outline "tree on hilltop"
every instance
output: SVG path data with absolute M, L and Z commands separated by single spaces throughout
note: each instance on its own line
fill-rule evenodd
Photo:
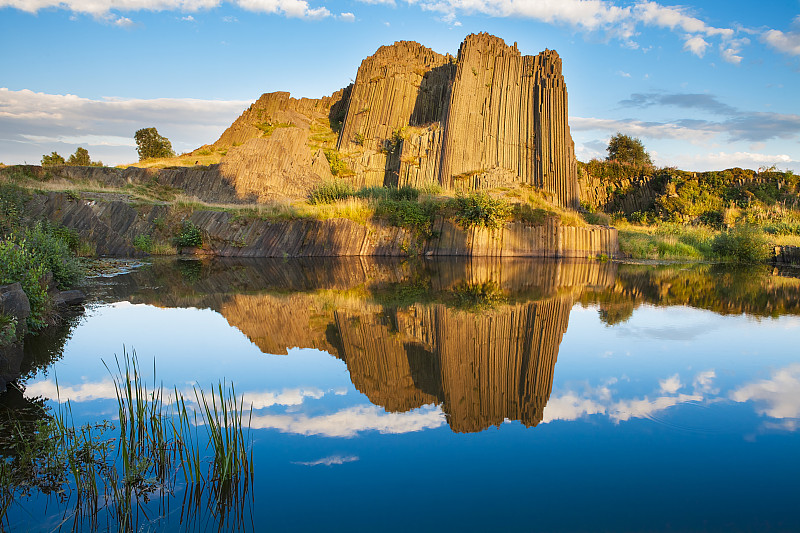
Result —
M 49 155 L 43 155 L 41 161 L 41 166 L 48 166 L 65 165 L 66 163 L 65 159 L 60 155 L 54 151 Z
M 611 137 L 607 149 L 608 155 L 606 159 L 609 161 L 616 161 L 629 164 L 636 166 L 643 166 L 652 165 L 652 161 L 649 154 L 645 149 L 640 139 L 619 133 Z
M 91 159 L 89 155 L 88 150 L 82 147 L 78 147 L 75 153 L 70 156 L 66 163 L 67 165 L 72 166 L 91 166 Z
M 172 148 L 171 143 L 167 138 L 159 134 L 155 127 L 139 129 L 134 136 L 137 146 L 137 151 L 139 155 L 139 160 L 142 161 L 146 159 L 174 157 L 175 153 Z

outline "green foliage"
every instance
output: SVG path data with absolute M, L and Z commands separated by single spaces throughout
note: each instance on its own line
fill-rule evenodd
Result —
M 255 127 L 261 131 L 263 137 L 267 137 L 271 135 L 277 128 L 282 128 L 295 127 L 295 124 L 288 122 L 283 123 L 279 122 L 274 123 L 270 121 L 263 122 L 254 124 Z
M 137 146 L 137 150 L 140 161 L 152 158 L 165 158 L 174 157 L 175 153 L 172 148 L 171 143 L 167 138 L 159 134 L 154 126 L 137 130 L 134 135 Z
M 71 166 L 103 166 L 103 163 L 100 161 L 96 162 L 92 162 L 88 152 L 89 151 L 82 147 L 78 147 L 75 153 L 70 156 L 68 160 L 66 161 L 66 165 Z M 44 156 L 42 162 L 44 167 Z M 53 154 L 57 155 L 54 151 Z
M 607 149 L 608 155 L 607 159 L 629 164 L 636 166 L 646 166 L 653 165 L 650 156 L 646 151 L 640 139 L 630 137 L 619 132 L 610 139 Z
M 43 266 L 45 271 L 50 271 L 58 288 L 62 290 L 69 288 L 79 281 L 84 275 L 83 267 L 73 254 L 78 244 L 78 238 L 75 232 L 59 226 L 39 222 L 25 230 L 24 238 L 36 261 Z
M 48 166 L 65 165 L 65 159 L 60 155 L 54 151 L 49 155 L 43 155 L 41 161 L 41 166 L 43 167 Z
M 450 201 L 450 206 L 454 209 L 456 221 L 464 227 L 477 226 L 491 228 L 499 228 L 508 219 L 512 212 L 511 208 L 504 200 L 494 198 L 486 193 L 474 192 L 466 196 L 460 195 Z
M 177 237 L 177 245 L 180 247 L 201 247 L 203 242 L 202 233 L 199 227 L 189 221 L 184 221 L 181 226 L 181 229 Z
M 354 197 L 369 199 L 399 201 L 417 201 L 419 197 L 420 191 L 413 187 L 406 185 L 398 188 L 390 187 L 365 187 L 354 193 Z
M 512 210 L 514 220 L 517 220 L 529 225 L 535 226 L 542 225 L 546 222 L 547 218 L 554 216 L 554 214 L 542 208 L 535 208 L 529 204 L 524 204 L 518 203 L 513 205 Z
M 0 347 L 9 345 L 16 340 L 17 318 L 14 316 L 7 315 L 0 313 Z
M 376 209 L 376 216 L 386 218 L 390 224 L 411 229 L 417 232 L 418 234 L 427 238 L 433 235 L 433 221 L 440 208 L 440 204 L 435 202 L 419 202 L 414 199 L 401 199 L 397 200 L 391 199 L 385 199 L 380 201 Z
M 0 284 L 20 283 L 30 302 L 31 313 L 27 320 L 28 325 L 31 330 L 37 330 L 45 325 L 45 319 L 50 307 L 50 303 L 47 292 L 47 288 L 43 281 L 45 270 L 44 265 L 37 261 L 36 257 L 25 239 L 11 235 L 6 240 L 0 241 Z
M 339 180 L 327 181 L 322 183 L 309 194 L 308 202 L 313 205 L 320 204 L 330 204 L 340 200 L 346 199 L 354 196 L 355 192 L 354 188 L 349 183 Z
M 720 233 L 714 240 L 712 246 L 713 251 L 721 258 L 728 261 L 740 263 L 755 263 L 767 261 L 770 255 L 769 245 L 763 233 L 750 225 L 739 227 L 731 231 Z
M 454 307 L 465 311 L 474 312 L 482 312 L 494 309 L 503 304 L 508 302 L 508 297 L 503 291 L 498 284 L 493 281 L 489 281 L 484 283 L 473 283 L 461 282 L 452 289 Z
M 4 235 L 15 230 L 20 224 L 24 211 L 25 203 L 30 199 L 30 194 L 27 190 L 12 182 L 0 182 L 0 236 Z
M 153 246 L 153 241 L 150 235 L 143 234 L 141 235 L 137 235 L 133 240 L 133 246 L 138 250 L 149 254 L 152 250 Z
M 330 169 L 333 176 L 342 176 L 353 175 L 352 171 L 337 150 L 328 148 L 322 148 L 325 156 L 329 163 Z

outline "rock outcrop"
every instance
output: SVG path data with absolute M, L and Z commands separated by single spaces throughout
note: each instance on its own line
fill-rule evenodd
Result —
M 349 102 L 347 114 L 338 141 L 338 149 L 351 155 L 359 182 L 369 185 L 421 185 L 435 183 L 447 188 L 479 189 L 513 183 L 523 183 L 542 188 L 563 206 L 578 207 L 577 167 L 567 119 L 567 94 L 558 53 L 547 50 L 536 56 L 524 56 L 498 38 L 487 34 L 469 35 L 462 44 L 457 59 L 438 54 L 416 43 L 403 41 L 382 48 L 361 63 Z

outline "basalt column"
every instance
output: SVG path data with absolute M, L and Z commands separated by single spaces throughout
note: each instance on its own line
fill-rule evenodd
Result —
M 510 182 L 521 182 L 540 187 L 551 193 L 560 204 L 572 207 L 578 206 L 577 171 L 573 145 L 567 121 L 567 94 L 561 70 L 561 60 L 556 52 L 547 50 L 536 56 L 522 56 L 516 48 L 507 46 L 502 39 L 484 33 L 467 36 L 458 53 L 457 68 L 446 115 L 440 175 L 441 185 L 469 189 L 491 187 Z

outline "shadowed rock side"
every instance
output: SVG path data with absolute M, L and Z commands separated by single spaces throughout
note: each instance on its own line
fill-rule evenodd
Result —
M 408 126 L 417 126 L 443 120 L 453 71 L 452 56 L 439 54 L 415 42 L 402 41 L 379 48 L 377 52 L 364 60 L 359 68 L 349 101 L 347 111 L 337 144 L 338 149 L 350 155 L 352 167 L 356 174 L 355 180 L 360 185 L 398 185 L 398 178 L 400 130 Z

